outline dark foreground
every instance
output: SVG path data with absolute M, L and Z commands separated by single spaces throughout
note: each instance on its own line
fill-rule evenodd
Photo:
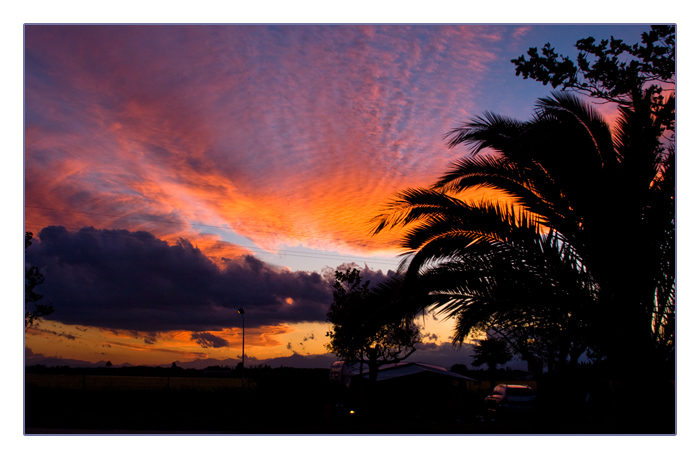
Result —
M 536 435 L 675 434 L 675 397 L 672 391 L 659 391 L 646 402 L 645 419 L 616 412 L 606 398 L 599 397 L 596 403 L 583 403 L 579 400 L 564 399 L 554 391 L 545 387 L 538 391 L 539 406 L 534 413 L 493 418 L 483 409 L 483 393 L 425 390 L 421 392 L 412 389 L 403 393 L 392 388 L 389 392 L 361 390 L 351 391 L 328 382 L 328 370 L 275 369 L 261 375 L 245 389 L 203 384 L 196 387 L 174 389 L 175 383 L 164 387 L 131 389 L 123 386 L 92 388 L 88 385 L 72 388 L 43 386 L 32 379 L 25 387 L 25 433 L 41 435 L 162 435 L 256 435 L 373 435 L 486 435 L 499 434 Z M 450 398 L 442 397 L 449 392 Z

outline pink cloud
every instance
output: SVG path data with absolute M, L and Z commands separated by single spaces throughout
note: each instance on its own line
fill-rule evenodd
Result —
M 150 230 L 165 239 L 198 232 L 192 222 L 229 227 L 266 248 L 300 243 L 317 248 L 343 247 L 361 252 L 383 249 L 389 238 L 369 240 L 367 222 L 397 189 L 431 183 L 454 155 L 442 144 L 442 136 L 463 116 L 496 54 L 489 47 L 501 36 L 489 28 L 470 26 L 413 27 L 409 26 L 202 27 L 104 26 L 38 27 L 28 28 L 27 49 L 33 63 L 28 72 L 27 175 L 27 203 L 88 213 L 70 213 L 32 209 L 27 212 L 27 225 L 63 224 Z

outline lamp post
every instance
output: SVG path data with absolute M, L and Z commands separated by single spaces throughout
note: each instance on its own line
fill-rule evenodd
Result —
M 245 384 L 244 386 L 245 380 L 245 325 L 244 314 L 245 312 L 243 308 L 238 308 L 238 312 L 242 317 L 242 389 L 244 390 Z

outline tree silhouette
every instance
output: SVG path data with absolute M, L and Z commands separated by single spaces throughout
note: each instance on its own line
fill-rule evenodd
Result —
M 614 248 L 611 243 L 605 244 L 602 227 L 593 229 L 588 225 L 591 251 L 588 262 L 601 284 L 603 303 L 613 312 L 609 327 L 602 332 L 610 336 L 617 336 L 629 329 L 637 330 L 637 337 L 625 336 L 609 344 L 618 360 L 635 365 L 643 363 L 644 357 L 635 360 L 634 355 L 672 360 L 675 346 L 675 149 L 672 142 L 665 141 L 664 136 L 675 129 L 675 26 L 658 25 L 642 35 L 642 44 L 629 45 L 612 37 L 597 44 L 591 37 L 577 41 L 580 52 L 575 66 L 569 58 L 560 56 L 547 44 L 540 55 L 534 47 L 528 51 L 529 60 L 522 56 L 512 61 L 516 66 L 516 74 L 556 87 L 560 85 L 597 98 L 620 104 L 620 117 L 613 137 L 617 156 L 604 165 L 610 178 L 619 180 L 620 187 L 606 190 L 626 205 L 608 210 L 607 225 L 623 235 L 626 243 Z M 612 252 L 621 263 L 607 263 Z M 621 326 L 624 320 L 634 320 L 633 327 Z M 645 288 L 637 289 L 643 282 Z M 589 233 L 598 233 L 597 238 Z
M 464 376 L 467 376 L 468 370 L 467 366 L 464 364 L 454 364 L 450 367 L 450 371 Z
M 491 387 L 495 386 L 495 371 L 498 365 L 503 365 L 513 358 L 506 342 L 495 338 L 487 338 L 482 340 L 478 340 L 478 344 L 474 348 L 474 358 L 472 362 L 473 366 L 479 366 L 486 365 L 488 370 Z
M 388 299 L 370 290 L 368 281 L 362 282 L 360 271 L 355 268 L 348 268 L 344 271 L 335 271 L 333 302 L 329 308 L 327 315 L 328 320 L 332 325 L 332 330 L 327 333 L 330 339 L 327 349 L 342 359 L 352 363 L 367 361 L 370 382 L 376 381 L 379 367 L 386 364 L 397 363 L 405 359 L 415 352 L 415 344 L 420 342 L 420 332 L 412 321 L 399 316 L 391 316 L 386 313 L 391 309 L 383 307 L 383 300 Z
M 487 325 L 516 332 L 512 341 L 529 342 L 528 330 L 538 330 L 542 341 L 564 344 L 570 334 L 569 352 L 572 362 L 581 346 L 590 347 L 628 369 L 653 356 L 670 359 L 674 348 L 675 280 L 674 238 L 675 152 L 663 136 L 675 116 L 673 95 L 661 101 L 657 87 L 628 89 L 626 84 L 608 84 L 616 96 L 626 98 L 613 130 L 593 108 L 570 93 L 556 93 L 537 102 L 534 119 L 524 122 L 488 113 L 450 132 L 449 146 L 471 146 L 470 155 L 458 161 L 432 188 L 404 190 L 376 220 L 376 231 L 394 227 L 407 228 L 402 243 L 408 255 L 402 266 L 409 287 L 425 291 L 422 305 L 459 318 L 455 338 L 460 340 L 476 327 Z M 501 194 L 487 202 L 464 201 L 459 195 L 478 186 Z
M 51 314 L 54 310 L 53 305 L 37 304 L 44 296 L 33 290 L 44 282 L 44 277 L 37 266 L 25 267 L 25 330 L 31 327 L 38 318 Z M 31 246 L 32 242 L 33 233 L 29 232 L 25 232 L 25 252 Z M 31 307 L 33 303 L 33 311 Z
M 512 357 L 505 342 L 494 338 L 487 338 L 478 341 L 478 343 L 474 348 L 474 358 L 471 363 L 475 366 L 479 366 L 486 365 L 489 370 L 495 370 L 497 366 L 507 363 Z
M 403 304 L 412 306 L 410 313 L 415 314 L 426 308 L 455 318 L 454 344 L 458 345 L 473 332 L 496 330 L 524 360 L 532 361 L 545 359 L 543 350 L 556 347 L 560 360 L 576 361 L 586 347 L 584 318 L 594 298 L 594 285 L 571 247 L 552 230 L 546 232 L 533 213 L 510 206 L 484 202 L 466 202 L 437 190 L 417 189 L 401 193 L 388 214 L 380 217 L 379 226 L 400 226 L 413 223 L 402 242 L 411 251 L 401 268 L 406 278 L 402 290 Z
M 450 147 L 466 145 L 471 151 L 430 188 L 404 190 L 375 221 L 377 232 L 397 227 L 406 229 L 402 242 L 407 254 L 401 267 L 409 297 L 423 299 L 411 307 L 432 309 L 458 318 L 455 339 L 461 339 L 474 330 L 496 330 L 525 358 L 536 351 L 550 361 L 567 353 L 571 362 L 576 362 L 579 350 L 588 348 L 601 358 L 609 360 L 616 384 L 629 390 L 641 367 L 655 372 L 665 362 L 673 362 L 675 341 L 675 149 L 671 140 L 675 123 L 674 69 L 675 37 L 673 28 L 657 27 L 643 36 L 644 46 L 629 46 L 614 39 L 594 46 L 592 38 L 579 42 L 579 46 L 599 59 L 592 65 L 580 56 L 578 69 L 546 45 L 541 58 L 531 49 L 531 60 L 515 59 L 517 72 L 547 84 L 575 89 L 620 105 L 616 123 L 612 128 L 592 106 L 568 91 L 538 100 L 532 120 L 522 121 L 487 113 L 448 133 Z M 465 200 L 465 192 L 478 188 L 491 191 L 487 201 Z M 628 396 L 623 406 L 630 413 L 640 413 L 633 396 Z M 624 52 L 639 58 L 639 63 L 616 57 Z
M 521 75 L 525 79 L 531 78 L 555 89 L 561 85 L 564 90 L 571 89 L 580 93 L 626 106 L 634 107 L 644 97 L 644 92 L 649 92 L 654 103 L 651 108 L 661 111 L 665 109 L 666 104 L 662 95 L 670 86 L 675 86 L 675 27 L 667 25 L 652 26 L 650 32 L 642 34 L 642 43 L 630 45 L 612 37 L 602 40 L 597 45 L 593 37 L 582 39 L 576 43 L 576 48 L 580 51 L 575 63 L 568 57 L 559 55 L 549 43 L 545 44 L 540 55 L 537 48 L 529 48 L 527 60 L 524 55 L 510 61 L 516 65 L 516 75 Z M 670 113 L 665 113 L 667 126 L 672 126 L 675 119 Z

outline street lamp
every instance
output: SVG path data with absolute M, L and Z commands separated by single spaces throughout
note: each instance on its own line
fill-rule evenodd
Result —
M 238 312 L 242 317 L 242 389 L 244 389 L 245 377 L 245 325 L 244 314 L 245 312 L 243 308 L 238 308 Z

